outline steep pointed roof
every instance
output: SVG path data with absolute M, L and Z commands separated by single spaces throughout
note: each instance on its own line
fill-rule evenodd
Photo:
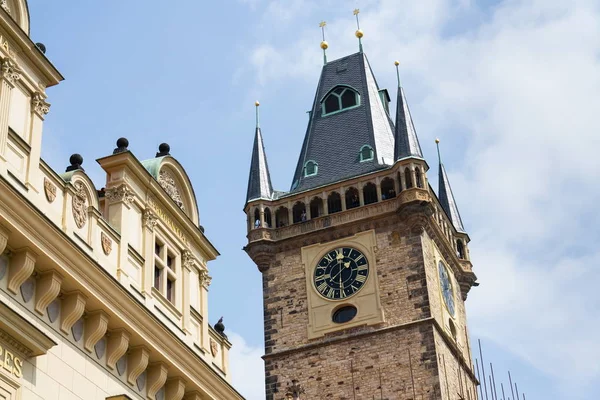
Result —
M 365 54 L 360 52 L 328 63 L 323 67 L 312 108 L 307 129 L 290 190 L 296 192 L 313 188 L 385 168 L 394 163 L 394 144 L 393 123 L 382 101 L 377 83 Z M 358 106 L 325 115 L 322 105 L 328 95 L 337 87 L 348 87 L 358 92 L 360 101 Z M 373 149 L 373 160 L 360 162 L 360 150 L 366 145 Z M 309 160 L 317 164 L 317 173 L 311 176 L 305 176 L 304 167 Z
M 400 84 L 400 80 L 398 75 L 398 84 L 397 105 L 395 131 L 395 160 L 411 157 L 423 158 L 422 152 L 414 125 L 405 95 L 404 90 Z
M 449 181 L 445 168 L 440 157 L 439 168 L 439 199 L 442 207 L 451 221 L 456 230 L 459 232 L 465 233 L 465 231 Z
M 253 147 L 251 163 L 248 183 L 246 203 L 247 202 L 258 199 L 264 199 L 268 200 L 272 198 L 273 192 L 264 146 L 262 135 L 260 127 L 257 126 L 256 129 Z

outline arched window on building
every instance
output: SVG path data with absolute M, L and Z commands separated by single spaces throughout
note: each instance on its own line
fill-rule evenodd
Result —
M 370 161 L 374 159 L 374 151 L 372 147 L 368 145 L 363 145 L 360 150 L 359 155 L 360 158 L 360 162 Z
M 394 180 L 388 177 L 388 178 L 383 179 L 381 182 L 381 186 L 382 200 L 387 200 L 392 199 L 396 197 L 396 194 Z
M 366 205 L 370 204 L 375 203 L 378 201 L 377 194 L 377 190 L 376 185 L 370 182 L 363 187 L 363 192 L 364 204 Z
M 421 169 L 417 167 L 415 168 L 416 186 L 419 188 L 423 188 L 423 179 L 421 171 Z
M 360 106 L 360 96 L 358 92 L 351 88 L 346 86 L 338 86 L 329 92 L 322 101 L 322 114 L 323 116 L 339 112 L 348 109 L 354 108 Z
M 293 207 L 292 211 L 293 215 L 293 223 L 297 223 L 306 221 L 307 218 L 306 213 L 306 208 L 304 203 L 302 202 L 297 202 Z
M 320 197 L 316 197 L 311 200 L 310 205 L 310 211 L 311 219 L 313 218 L 317 218 L 323 215 L 323 201 Z
M 270 209 L 268 207 L 264 209 L 264 216 L 265 228 L 271 228 L 273 227 L 272 222 L 272 217 Z
M 412 176 L 411 172 L 409 168 L 405 168 L 404 172 L 406 187 L 408 189 L 413 187 Z
M 465 259 L 464 248 L 464 247 L 463 243 L 461 239 L 457 239 L 456 241 L 457 251 L 457 256 L 461 259 Z
M 304 165 L 304 175 L 305 177 L 316 176 L 318 173 L 318 165 L 315 161 L 309 160 Z
M 332 192 L 328 197 L 328 213 L 331 214 L 336 213 L 342 211 L 342 205 L 341 198 L 340 194 L 336 192 Z
M 255 208 L 254 213 L 254 218 L 253 222 L 252 222 L 255 229 L 261 227 L 260 214 L 260 212 L 258 208 Z
M 275 214 L 276 223 L 276 227 L 278 228 L 286 226 L 289 224 L 289 213 L 287 208 L 282 206 L 277 209 L 277 210 Z
M 351 187 L 346 191 L 345 195 L 346 209 L 350 209 L 355 208 L 360 206 L 360 204 L 359 193 L 357 189 L 353 187 Z

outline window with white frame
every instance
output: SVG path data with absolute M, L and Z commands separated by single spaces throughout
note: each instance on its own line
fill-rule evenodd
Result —
M 153 287 L 157 290 L 168 300 L 175 305 L 176 299 L 176 291 L 177 269 L 177 256 L 174 248 L 172 248 L 164 242 L 157 238 L 155 239 L 154 256 L 154 276 Z

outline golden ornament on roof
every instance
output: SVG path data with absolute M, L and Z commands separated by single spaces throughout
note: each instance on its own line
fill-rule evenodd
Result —
M 260 105 L 259 101 L 255 101 L 255 105 L 256 107 L 260 106 Z
M 395 66 L 399 66 L 400 64 L 400 62 L 396 60 L 395 63 L 394 61 Z
M 440 139 L 438 138 L 436 138 L 435 141 L 436 144 L 439 144 L 440 143 Z
M 326 50 L 328 47 L 328 42 L 326 41 L 322 41 L 320 45 L 320 47 L 324 50 Z
M 356 37 L 360 39 L 361 38 L 365 35 L 364 34 L 362 30 L 360 29 L 358 29 L 355 33 Z

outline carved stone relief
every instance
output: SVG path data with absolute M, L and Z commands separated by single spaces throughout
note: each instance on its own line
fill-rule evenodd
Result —
M 131 204 L 134 200 L 134 192 L 125 184 L 118 185 L 120 186 L 107 189 L 105 193 L 106 199 L 111 203 L 122 201 L 127 204 Z
M 158 222 L 158 218 L 154 213 L 154 212 L 149 209 L 145 209 L 143 213 L 143 224 L 150 229 L 153 230 L 155 226 L 156 226 Z
M 51 183 L 50 179 L 44 178 L 44 187 L 45 195 L 48 201 L 48 202 L 52 203 L 55 200 L 56 196 L 57 189 L 55 185 Z
M 40 93 L 35 93 L 32 98 L 31 105 L 32 103 L 32 109 L 38 114 L 42 116 L 43 116 L 49 113 L 50 106 L 51 106 Z
M 208 288 L 211 282 L 212 278 L 209 276 L 207 271 L 205 270 L 201 270 L 199 274 L 200 285 L 206 288 Z
M 179 207 L 183 210 L 185 210 L 184 204 L 182 200 L 181 195 L 177 186 L 175 180 L 173 176 L 168 170 L 162 169 L 159 174 L 158 182 L 175 203 Z
M 86 192 L 82 183 L 81 182 L 77 182 L 74 184 L 75 190 L 72 201 L 72 210 L 74 219 L 77 227 L 81 229 L 85 225 L 87 221 L 87 199 Z
M 4 59 L 6 60 L 2 61 L 1 70 L 2 77 L 9 81 L 9 82 L 13 83 L 20 79 L 20 70 L 16 63 L 9 59 Z
M 195 259 L 191 251 L 187 250 L 184 250 L 182 256 L 183 266 L 189 269 L 193 267 L 195 263 Z
M 218 353 L 218 345 L 216 341 L 211 338 L 210 339 L 210 348 L 212 356 L 215 357 Z
M 111 252 L 112 248 L 112 240 L 103 232 L 101 232 L 101 241 L 102 247 L 104 254 L 108 256 Z
M 2 7 L 6 12 L 10 14 L 11 12 L 10 7 L 8 5 L 7 0 L 0 0 L 0 7 Z

